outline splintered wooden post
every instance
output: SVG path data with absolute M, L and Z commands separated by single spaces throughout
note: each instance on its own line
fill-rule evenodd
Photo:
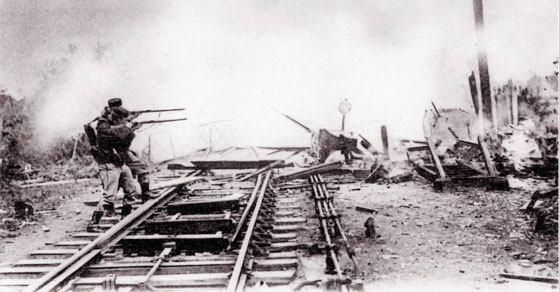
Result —
M 483 5 L 481 0 L 473 0 L 474 14 L 475 23 L 477 39 L 478 63 L 480 80 L 482 113 L 485 120 L 493 123 L 495 127 L 495 120 L 492 113 L 492 106 L 490 82 L 486 50 L 485 46 L 484 31 Z
M 476 114 L 480 113 L 479 112 L 479 103 L 478 96 L 477 85 L 475 75 L 473 71 L 472 72 L 468 79 L 471 93 L 472 100 Z
M 512 83 L 509 79 L 509 81 L 507 84 L 506 89 L 503 93 L 504 98 L 505 102 L 505 107 L 506 123 L 507 125 L 512 123 L 512 98 L 511 100 L 512 94 Z
M 442 179 L 446 179 L 446 175 L 438 156 L 436 150 L 436 148 L 431 138 L 427 137 L 426 136 L 426 140 L 431 154 L 431 156 L 439 174 L 439 177 Z
M 482 135 L 478 136 L 478 142 L 483 154 L 487 170 L 490 176 L 496 176 L 496 171 L 492 161 L 491 158 L 488 148 L 484 141 Z
M 518 96 L 516 88 L 513 85 L 512 81 L 509 81 L 510 91 L 511 97 L 510 95 L 511 101 L 511 107 L 512 119 L 512 123 L 513 125 L 517 125 L 518 123 Z
M 383 146 L 383 152 L 386 158 L 389 159 L 390 159 L 389 150 L 388 138 L 386 125 L 382 125 L 381 128 L 381 135 Z

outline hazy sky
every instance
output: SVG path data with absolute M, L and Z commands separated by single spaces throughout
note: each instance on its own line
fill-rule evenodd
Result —
M 339 128 L 341 117 L 337 110 L 338 103 L 346 97 L 354 106 L 347 119 L 347 127 L 375 140 L 381 124 L 388 124 L 389 134 L 420 139 L 424 112 L 432 100 L 441 107 L 459 107 L 472 112 L 467 78 L 472 70 L 478 71 L 472 1 L 444 0 L 420 1 L 294 1 L 73 1 L 48 0 L 42 1 L 0 1 L 0 64 L 0 84 L 16 97 L 40 96 L 49 101 L 37 118 L 41 123 L 40 133 L 45 137 L 80 131 L 83 124 L 97 115 L 108 98 L 120 95 L 129 109 L 176 107 L 185 107 L 189 122 L 152 128 L 138 135 L 137 147 L 141 146 L 150 132 L 164 151 L 170 152 L 169 141 L 173 140 L 175 150 L 180 153 L 208 140 L 209 127 L 200 127 L 203 123 L 225 119 L 233 121 L 213 124 L 214 142 L 219 131 L 223 131 L 223 138 L 233 144 L 272 145 L 304 145 L 308 143 L 308 135 L 275 112 L 286 112 L 311 127 Z M 543 0 L 484 0 L 489 71 L 494 85 L 510 79 L 523 81 L 533 74 L 550 74 L 554 69 L 552 62 L 557 59 L 558 33 L 557 1 Z

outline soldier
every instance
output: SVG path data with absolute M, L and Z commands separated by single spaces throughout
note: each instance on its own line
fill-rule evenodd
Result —
M 115 107 L 122 107 L 122 100 L 119 98 L 112 98 L 108 100 L 108 107 L 105 107 L 102 112 L 99 118 L 101 118 L 110 119 L 110 115 Z M 130 121 L 138 117 L 140 115 L 136 113 L 133 113 L 135 114 L 129 112 L 129 115 L 128 120 Z
M 127 110 L 121 107 L 114 107 L 110 115 L 110 120 L 99 118 L 97 126 L 97 136 L 98 152 L 95 157 L 99 165 L 100 176 L 103 187 L 103 197 L 98 207 L 97 213 L 94 213 L 94 220 L 97 224 L 103 214 L 107 216 L 114 215 L 114 206 L 116 202 L 116 197 L 119 187 L 122 187 L 124 191 L 123 205 L 121 214 L 123 218 L 130 213 L 132 209 L 131 205 L 136 194 L 136 189 L 134 185 L 132 173 L 129 167 L 124 163 L 127 155 L 128 149 L 134 137 L 134 128 L 127 127 L 126 125 L 129 114 Z M 102 209 L 104 212 L 99 213 Z
M 131 170 L 134 177 L 136 177 L 141 189 L 141 198 L 144 203 L 149 197 L 149 166 L 134 153 L 133 151 L 129 150 L 125 156 L 124 154 L 124 162 Z M 110 120 L 111 114 L 116 107 L 122 107 L 122 100 L 119 98 L 113 98 L 108 100 L 108 107 L 105 108 L 101 115 L 101 118 L 105 117 Z M 131 121 L 139 116 L 139 114 L 129 114 L 127 120 Z

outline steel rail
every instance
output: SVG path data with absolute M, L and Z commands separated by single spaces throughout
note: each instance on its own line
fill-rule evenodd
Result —
M 354 250 L 351 246 L 345 233 L 343 230 L 340 219 L 329 196 L 328 192 L 323 182 L 321 175 L 317 174 L 314 179 L 319 183 L 319 189 L 322 193 L 325 198 L 325 202 L 330 209 L 338 232 L 341 236 L 344 242 L 345 248 L 348 255 L 353 262 L 355 274 L 358 275 L 359 273 L 359 269 L 357 259 Z
M 252 213 L 252 216 L 247 228 L 241 247 L 238 254 L 236 262 L 227 287 L 227 292 L 235 292 L 239 283 L 240 278 L 246 257 L 248 249 L 258 216 L 264 197 L 271 175 L 271 171 L 268 171 L 261 186 L 260 192 L 258 196 L 256 204 Z
M 349 291 L 347 286 L 344 282 L 345 278 L 343 275 L 339 261 L 335 252 L 333 248 L 332 240 L 330 236 L 327 218 L 323 209 L 327 209 L 323 205 L 321 201 L 323 201 L 326 199 L 320 195 L 317 184 L 312 184 L 313 194 L 314 199 L 317 207 L 319 218 L 327 246 L 328 252 L 333 263 L 336 271 L 337 276 L 342 283 L 341 290 L 345 292 Z M 312 175 L 310 179 L 312 183 L 314 181 L 314 177 Z
M 249 200 L 239 221 L 236 228 L 234 233 L 231 237 L 230 242 L 230 248 L 233 242 L 235 242 L 245 224 L 245 222 L 249 214 L 253 204 L 256 199 L 256 196 L 259 190 L 260 190 L 260 186 L 262 182 L 262 176 L 258 175 L 256 184 L 252 192 Z
M 148 201 L 94 240 L 83 248 L 77 253 L 60 264 L 57 267 L 41 277 L 37 282 L 27 287 L 23 290 L 24 292 L 47 291 L 51 291 L 66 280 L 96 257 L 103 249 L 112 244 L 117 242 L 129 233 L 135 227 L 152 215 L 158 207 L 163 205 L 176 196 L 176 191 L 179 186 L 173 186 L 161 192 L 160 196 L 155 199 Z M 203 180 L 206 178 L 198 177 L 191 177 L 191 180 L 185 180 L 184 184 Z

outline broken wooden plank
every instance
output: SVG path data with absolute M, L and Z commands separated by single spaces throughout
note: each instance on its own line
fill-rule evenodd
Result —
M 484 141 L 482 135 L 478 136 L 478 142 L 483 154 L 486 167 L 489 175 L 491 176 L 495 176 L 497 175 L 495 167 L 491 158 L 490 153 L 487 146 Z
M 472 147 L 479 148 L 479 145 L 473 142 L 468 141 L 460 139 L 458 139 L 458 142 Z
M 388 137 L 387 129 L 386 125 L 382 125 L 381 128 L 381 134 L 383 149 L 383 155 L 384 155 L 386 159 L 390 160 L 389 148 L 389 144 Z
M 75 240 L 73 241 L 64 241 L 56 243 L 52 246 L 59 248 L 71 248 L 73 247 L 78 249 L 90 243 L 92 241 L 84 240 Z
M 276 160 L 217 160 L 213 161 L 207 160 L 202 161 L 192 161 L 191 163 L 195 165 L 198 169 L 257 169 L 262 168 L 272 163 L 276 162 Z
M 420 175 L 430 181 L 435 181 L 437 178 L 438 177 L 436 172 L 426 167 L 419 165 L 415 165 L 415 169 L 419 175 Z
M 167 169 L 170 170 L 190 170 L 199 169 L 195 166 L 191 165 L 187 165 L 179 163 L 170 163 L 167 165 Z
M 245 181 L 252 177 L 265 172 L 273 168 L 277 168 L 278 167 L 282 164 L 284 164 L 284 160 L 278 160 L 258 169 L 244 176 L 239 180 L 241 181 Z
M 298 178 L 303 178 L 316 174 L 332 170 L 341 168 L 343 164 L 341 161 L 336 161 L 338 162 L 327 163 L 314 166 L 300 170 L 287 174 L 278 177 L 278 179 L 283 180 L 290 180 Z
M 414 146 L 416 147 L 411 147 L 407 148 L 407 151 L 413 152 L 420 151 L 425 151 L 429 150 L 429 147 L 427 146 Z
M 513 274 L 503 273 L 499 275 L 504 278 L 522 280 L 531 281 L 542 282 L 546 283 L 555 284 L 559 283 L 559 280 L 556 278 L 543 277 L 539 276 L 519 275 Z
M 184 178 L 175 179 L 162 182 L 155 184 L 150 184 L 150 191 L 156 190 L 159 189 L 168 188 L 185 184 L 189 183 L 188 184 L 205 180 L 207 178 L 201 177 L 182 177 Z
M 434 162 L 440 178 L 442 179 L 446 179 L 446 175 L 441 163 L 441 162 L 436 151 L 436 147 L 431 138 L 427 137 L 426 138 L 427 144 L 429 148 L 433 162 Z
M 371 208 L 361 207 L 362 206 L 357 206 L 356 205 L 355 210 L 368 213 L 378 213 L 378 211 Z

